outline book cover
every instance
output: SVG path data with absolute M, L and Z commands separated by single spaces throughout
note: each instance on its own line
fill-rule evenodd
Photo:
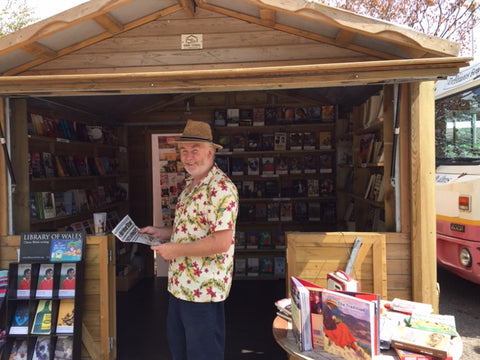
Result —
M 265 125 L 275 125 L 277 122 L 277 108 L 275 107 L 268 107 L 266 108 L 265 109 Z
M 23 263 L 19 263 L 17 271 L 17 297 L 30 297 L 31 281 L 31 264 Z
M 272 248 L 272 236 L 270 231 L 268 230 L 262 230 L 258 232 L 258 247 L 262 249 L 267 249 Z
M 280 202 L 280 220 L 283 221 L 291 221 L 292 219 L 292 203 L 290 202 Z
M 228 175 L 230 174 L 229 161 L 229 157 L 223 156 L 216 156 L 215 161 L 217 165 L 224 173 Z
M 310 197 L 319 197 L 320 195 L 320 188 L 319 183 L 320 185 L 319 179 L 307 179 L 307 196 Z
M 74 300 L 73 298 L 65 298 L 60 300 L 59 304 L 57 320 L 56 329 L 56 333 L 59 334 L 73 333 L 74 327 L 74 315 L 75 311 Z
M 261 137 L 262 150 L 265 151 L 273 151 L 274 149 L 274 142 L 275 144 L 274 134 L 272 133 L 263 133 Z
M 274 135 L 274 150 L 277 151 L 286 150 L 287 144 L 287 133 L 285 132 L 275 132 Z
M 240 203 L 239 214 L 239 219 L 243 221 L 250 221 L 255 220 L 255 204 L 250 202 L 242 202 Z
M 267 220 L 267 204 L 263 202 L 259 203 L 255 203 L 255 220 L 259 221 L 263 221 Z
M 52 322 L 51 324 L 52 318 L 52 307 L 51 300 L 39 300 L 38 303 L 36 312 L 33 321 L 31 331 L 32 334 L 43 335 L 49 335 L 51 332 Z
M 278 180 L 268 180 L 266 181 L 265 182 L 265 197 L 270 198 L 275 198 L 279 196 Z
M 242 126 L 252 126 L 253 122 L 253 110 L 251 109 L 240 109 L 239 112 L 239 125 Z
M 378 342 L 376 338 L 376 321 L 375 317 L 376 311 L 375 303 L 371 301 L 366 300 L 338 292 L 325 289 L 322 293 L 323 329 L 324 333 L 324 350 L 328 352 L 342 357 L 345 359 L 371 359 L 376 353 L 376 349 Z
M 50 262 L 76 262 L 81 260 L 83 255 L 84 239 L 85 236 L 83 232 L 71 232 L 69 233 L 63 233 L 63 235 L 51 239 L 50 244 Z
M 237 276 L 246 276 L 247 260 L 246 258 L 240 258 L 236 257 L 234 260 L 234 275 Z
M 249 151 L 260 151 L 261 149 L 261 134 L 257 133 L 249 132 L 247 136 L 247 145 L 246 150 Z
M 245 231 L 237 230 L 236 229 L 235 236 L 235 248 L 240 249 L 245 249 L 246 247 L 246 238 Z
M 306 202 L 302 201 L 295 201 L 293 204 L 293 212 L 292 216 L 293 220 L 298 221 L 304 221 L 308 219 L 308 206 Z
M 308 220 L 313 221 L 320 221 L 321 219 L 321 204 L 318 202 L 310 202 L 308 205 Z
M 316 137 L 314 132 L 304 132 L 303 135 L 303 149 L 306 150 L 315 150 L 317 142 Z
M 255 181 L 251 180 L 244 180 L 242 186 L 243 184 L 243 196 L 247 198 L 251 198 L 255 197 Z
M 247 230 L 246 232 L 245 230 L 246 244 L 246 248 L 249 249 L 258 249 L 258 232 L 254 230 Z
M 319 106 L 309 106 L 307 109 L 308 113 L 308 117 L 311 122 L 321 121 L 321 107 Z
M 323 221 L 328 222 L 332 222 L 336 221 L 336 202 L 334 201 L 330 201 L 326 202 L 322 202 L 321 209 L 321 217 Z
M 277 249 L 285 249 L 286 247 L 286 238 L 285 231 L 283 230 L 276 230 L 273 234 L 273 239 L 274 247 Z
M 60 297 L 75 297 L 76 271 L 76 263 L 62 263 L 58 285 L 59 292 L 58 295 Z
M 406 350 L 395 348 L 394 347 L 395 352 L 400 360 L 453 360 L 452 356 L 447 356 L 446 358 L 442 359 L 429 355 L 418 353 L 413 352 Z
M 257 257 L 251 257 L 247 258 L 247 276 L 259 276 L 259 271 L 260 271 L 259 267 L 260 265 L 259 258 Z
M 9 334 L 28 334 L 29 320 L 29 305 L 28 301 L 21 301 L 17 302 L 11 323 L 10 325 Z
M 319 159 L 319 172 L 323 174 L 328 173 L 332 173 L 333 171 L 334 163 L 333 158 L 333 154 L 329 153 L 327 154 L 321 154 L 318 159 Z
M 274 275 L 277 276 L 281 277 L 285 276 L 286 270 L 286 266 L 285 257 L 280 257 L 276 256 L 278 257 L 274 257 Z
M 312 335 L 310 315 L 310 294 L 308 289 L 300 283 L 296 277 L 290 276 L 290 290 L 291 302 L 292 330 L 294 337 L 300 351 L 307 351 L 313 349 Z
M 213 116 L 214 118 L 214 125 L 217 126 L 226 126 L 227 116 L 227 111 L 224 109 L 215 109 L 214 112 Z
M 259 175 L 260 173 L 260 159 L 257 157 L 249 157 L 247 160 L 247 174 L 250 175 Z
M 331 123 L 335 121 L 335 106 L 333 105 L 322 105 L 321 108 L 321 121 L 324 123 Z
M 8 359 L 11 360 L 22 360 L 27 359 L 28 353 L 28 340 L 23 338 L 15 338 L 13 341 L 12 345 Z
M 275 173 L 279 175 L 286 174 L 288 174 L 288 157 L 284 156 L 280 156 L 275 158 Z
M 261 126 L 265 125 L 265 108 L 253 108 L 253 115 L 252 113 L 253 119 L 253 126 Z
M 244 175 L 244 159 L 240 157 L 232 157 L 230 162 L 231 168 L 231 174 L 234 175 Z
M 305 107 L 297 107 L 296 106 L 295 111 L 294 119 L 296 123 L 304 123 L 307 121 L 308 117 L 308 109 Z
M 234 153 L 235 152 L 241 152 L 245 151 L 247 143 L 247 140 L 244 134 L 233 134 L 231 137 L 231 147 Z
M 257 198 L 262 198 L 266 197 L 266 181 L 260 180 L 256 181 L 254 181 L 254 189 L 253 196 Z
M 88 212 L 89 210 L 88 201 L 85 189 L 74 189 L 72 190 L 74 203 L 75 205 L 76 213 Z
M 319 159 L 318 155 L 308 154 L 304 156 L 304 173 L 307 174 L 312 174 L 317 173 Z M 322 156 L 321 154 L 320 157 Z
M 227 111 L 227 126 L 239 126 L 240 118 L 240 109 L 236 108 L 228 108 Z
M 440 358 L 444 358 L 448 356 L 448 352 L 450 345 L 451 336 L 444 333 L 428 331 L 405 326 L 399 326 L 394 332 L 391 339 L 391 343 L 392 347 L 407 350 Z
M 303 146 L 303 133 L 299 132 L 291 132 L 293 133 L 289 133 L 289 146 L 290 150 L 302 150 Z
M 54 357 L 55 360 L 73 360 L 73 337 L 71 336 L 58 336 L 55 346 Z
M 267 221 L 279 221 L 279 203 L 277 202 L 271 202 L 267 204 Z
M 458 336 L 456 329 L 455 317 L 453 315 L 449 315 L 426 313 L 416 313 L 418 312 L 410 314 L 412 315 L 407 319 L 407 324 L 408 326 L 423 330 L 445 333 L 454 336 Z
M 52 297 L 53 291 L 53 284 L 54 268 L 52 264 L 41 264 L 39 269 L 37 285 L 36 292 L 36 298 L 43 298 Z
M 221 148 L 223 149 L 218 149 L 218 152 L 227 152 L 231 151 L 231 136 L 227 134 L 221 134 L 217 137 L 216 142 L 223 147 Z
M 271 257 L 261 257 L 259 260 L 259 274 L 263 276 L 272 276 L 273 274 L 273 258 Z
M 56 177 L 57 175 L 57 170 L 55 158 L 53 154 L 51 153 L 46 152 L 42 152 L 41 154 L 42 158 L 42 163 L 44 168 L 45 176 L 48 177 Z
M 280 119 L 277 119 L 277 122 L 289 124 L 294 122 L 295 118 L 295 108 L 293 107 L 285 106 L 280 108 Z
M 320 131 L 319 134 L 319 149 L 331 149 L 332 147 L 332 133 L 329 131 Z
M 296 197 L 306 197 L 307 195 L 307 180 L 305 179 L 296 179 L 292 181 L 293 185 L 293 193 L 294 193 Z
M 288 165 L 289 173 L 292 174 L 301 174 L 303 171 L 303 164 L 302 157 L 298 156 L 288 156 L 287 162 L 288 160 Z
M 273 175 L 275 171 L 275 167 L 274 158 L 272 157 L 262 157 L 262 175 Z
M 42 203 L 41 204 L 43 216 L 44 219 L 48 219 L 56 217 L 55 201 L 54 192 L 50 191 L 43 191 L 45 192 L 41 192 Z
M 323 196 L 332 196 L 334 192 L 335 188 L 334 180 L 330 178 L 325 178 L 320 180 L 320 195 Z
M 51 357 L 52 350 L 51 343 L 51 338 L 48 336 L 38 336 L 35 342 L 35 344 L 33 350 L 32 360 L 49 360 Z
M 42 178 L 46 177 L 45 172 L 42 161 L 42 157 L 40 152 L 34 152 L 30 153 L 30 159 L 31 167 L 32 171 L 31 171 L 33 179 L 34 178 Z
M 54 197 L 55 209 L 56 217 L 64 216 L 68 215 L 67 214 L 64 201 L 64 191 L 54 191 Z

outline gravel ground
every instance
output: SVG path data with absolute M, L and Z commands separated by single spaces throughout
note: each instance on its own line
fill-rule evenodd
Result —
M 480 285 L 472 283 L 457 276 L 444 269 L 439 268 L 437 278 L 440 288 L 439 314 L 443 314 L 454 315 L 458 332 L 462 338 L 463 346 L 463 351 L 462 360 L 467 360 L 480 359 Z

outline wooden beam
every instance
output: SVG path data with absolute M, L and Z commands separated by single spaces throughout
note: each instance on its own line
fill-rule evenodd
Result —
M 348 31 L 344 29 L 340 29 L 335 38 L 335 39 L 338 44 L 342 44 L 344 46 L 350 45 L 352 41 L 355 36 L 355 33 L 351 31 Z
M 7 168 L 5 160 L 5 155 L 2 148 L 0 156 L 0 204 L 4 204 L 2 206 L 3 211 L 0 212 L 0 236 L 4 236 L 7 235 L 8 231 L 7 210 L 6 212 L 7 206 Z M 0 96 L 0 125 L 2 128 L 4 135 L 5 133 L 5 103 L 6 99 Z
M 274 10 L 266 8 L 261 7 L 259 10 L 261 20 L 263 25 L 270 27 L 273 27 L 275 23 L 276 12 Z
M 438 298 L 436 268 L 436 241 L 435 208 L 435 139 L 434 82 L 429 82 L 411 83 L 411 124 L 410 137 L 411 149 L 410 153 L 411 159 L 411 202 L 412 265 L 412 293 L 414 301 L 432 304 L 434 312 L 438 313 Z
M 33 43 L 26 44 L 22 46 L 22 50 L 26 51 L 34 56 L 39 58 L 43 61 L 48 60 L 50 60 L 58 55 L 58 53 L 44 45 L 40 44 L 37 42 L 31 42 Z
M 124 30 L 124 28 L 122 24 L 112 16 L 110 14 L 106 13 L 95 17 L 94 20 L 108 32 L 113 35 L 118 33 Z
M 188 18 L 193 18 L 195 14 L 195 3 L 191 0 L 177 0 L 179 4 L 183 9 L 185 13 Z
M 466 65 L 467 58 L 441 58 L 437 59 L 429 59 L 359 62 L 335 64 L 329 64 L 223 69 L 174 71 L 116 74 L 41 75 L 35 76 L 0 76 L 0 94 L 66 94 L 147 93 L 233 91 L 237 90 L 301 88 L 338 85 L 396 82 L 409 82 L 417 80 L 435 80 L 440 76 L 452 75 L 458 72 L 458 68 Z

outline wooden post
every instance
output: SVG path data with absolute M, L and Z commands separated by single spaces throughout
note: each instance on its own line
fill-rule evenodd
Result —
M 434 119 L 434 86 L 432 82 L 411 83 L 411 131 L 410 135 L 411 151 L 411 223 L 412 245 L 412 290 L 413 300 L 432 304 L 434 311 L 438 313 L 438 299 L 436 269 L 436 235 L 435 212 L 435 189 L 434 185 L 435 165 L 435 149 L 434 142 L 435 138 Z
M 2 154 L 0 154 L 0 204 L 2 204 L 2 211 L 0 211 L 0 235 L 7 235 L 7 212 L 5 211 L 7 208 L 7 169 L 4 155 L 1 149 Z M 5 132 L 5 130 L 4 97 L 0 98 L 0 125 Z

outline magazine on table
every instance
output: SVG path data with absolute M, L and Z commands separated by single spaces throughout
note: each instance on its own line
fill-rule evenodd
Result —
M 141 243 L 147 245 L 158 245 L 162 242 L 154 237 L 150 235 L 146 234 L 140 234 L 138 226 L 134 222 L 129 215 L 126 215 L 115 227 L 112 232 L 120 241 L 128 243 Z

